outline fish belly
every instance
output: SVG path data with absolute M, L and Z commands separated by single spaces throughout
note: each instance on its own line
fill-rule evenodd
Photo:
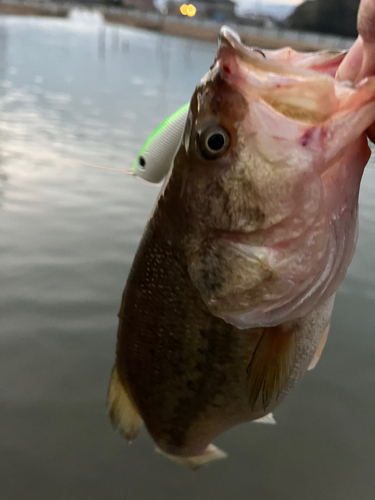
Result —
M 282 326 L 288 333 L 288 341 L 272 343 L 273 336 L 285 335 L 269 328 L 256 328 L 241 330 L 212 315 L 201 299 L 188 274 L 183 249 L 166 238 L 158 237 L 158 230 L 148 226 L 135 259 L 124 293 L 120 312 L 116 364 L 116 381 L 122 384 L 132 404 L 121 406 L 127 411 L 132 411 L 136 418 L 135 429 L 143 421 L 159 449 L 166 454 L 182 457 L 198 456 L 207 453 L 207 448 L 216 436 L 238 423 L 261 418 L 275 408 L 306 371 L 311 362 L 330 319 L 333 303 L 333 297 L 309 315 Z M 268 345 L 277 345 L 277 355 L 267 352 Z M 120 408 L 114 421 L 121 424 Z M 267 398 L 263 394 L 265 385 L 268 387 Z

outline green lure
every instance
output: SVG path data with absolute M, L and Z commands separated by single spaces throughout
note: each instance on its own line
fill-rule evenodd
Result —
M 184 130 L 190 103 L 183 106 L 174 113 L 155 129 L 143 145 L 131 169 L 133 174 L 142 178 L 152 183 L 159 183 L 167 175 L 178 147 L 181 141 L 182 135 Z

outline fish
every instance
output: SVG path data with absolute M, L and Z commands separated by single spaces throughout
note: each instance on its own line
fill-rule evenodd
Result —
M 131 171 L 132 174 L 145 180 L 151 183 L 160 183 L 165 177 L 170 169 L 174 157 L 179 145 L 184 130 L 189 107 L 191 103 L 187 103 L 176 111 L 158 126 L 150 135 L 142 146 L 132 166 Z
M 356 84 L 335 81 L 334 75 L 346 53 L 340 52 L 299 53 L 289 48 L 260 53 L 245 46 L 234 31 L 224 26 L 220 32 L 218 51 L 214 62 L 192 96 L 181 142 L 142 237 L 127 280 L 120 308 L 115 362 L 108 391 L 108 406 L 112 423 L 129 441 L 133 441 L 144 423 L 158 451 L 169 459 L 193 469 L 227 455 L 212 443 L 222 433 L 240 423 L 273 419 L 272 413 L 308 370 L 315 367 L 323 351 L 329 330 L 335 295 L 354 253 L 358 230 L 358 198 L 361 178 L 370 153 L 364 130 L 375 120 L 375 78 L 368 78 Z

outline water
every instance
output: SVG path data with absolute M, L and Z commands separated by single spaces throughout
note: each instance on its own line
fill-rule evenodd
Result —
M 83 26 L 77 17 L 73 20 L 0 18 L 0 235 L 0 284 L 1 331 L 0 342 L 0 500 L 87 500 L 118 499 L 145 500 L 232 499 L 281 500 L 373 500 L 375 493 L 373 466 L 375 459 L 375 306 L 375 172 L 372 164 L 367 168 L 361 191 L 361 228 L 357 252 L 337 299 L 330 336 L 320 363 L 276 411 L 277 426 L 240 425 L 217 439 L 216 444 L 229 453 L 228 459 L 195 473 L 175 466 L 153 452 L 153 445 L 144 429 L 131 448 L 110 428 L 105 406 L 107 384 L 114 357 L 117 316 L 121 294 L 141 234 L 158 190 L 121 173 L 84 166 L 70 159 L 128 169 L 143 140 L 160 121 L 187 101 L 195 85 L 212 61 L 216 47 L 127 28 L 106 27 L 95 21 Z
M 79 24 L 87 27 L 87 25 L 104 25 L 105 21 L 103 16 L 99 10 L 90 10 L 83 8 L 77 7 L 73 7 L 70 11 L 68 15 L 69 20 Z

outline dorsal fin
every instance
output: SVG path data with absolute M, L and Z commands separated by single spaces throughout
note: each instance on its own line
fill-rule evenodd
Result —
M 330 322 L 324 331 L 323 335 L 320 340 L 316 351 L 314 356 L 308 368 L 308 370 L 310 370 L 314 369 L 320 358 L 323 350 L 325 346 L 327 339 L 330 327 Z
M 295 334 L 293 329 L 284 329 L 280 326 L 266 328 L 260 338 L 247 369 L 249 388 L 249 403 L 253 410 L 259 397 L 261 397 L 263 409 L 267 409 L 272 399 L 278 399 L 290 376 L 293 368 L 295 356 Z

